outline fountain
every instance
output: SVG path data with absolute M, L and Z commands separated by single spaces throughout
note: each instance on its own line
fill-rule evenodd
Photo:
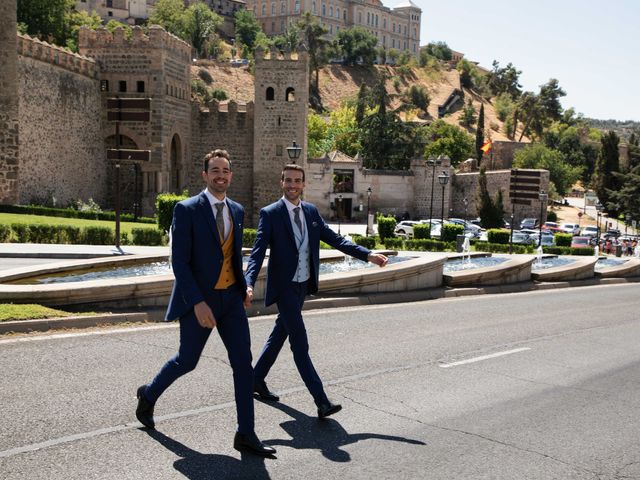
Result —
M 539 245 L 536 250 L 536 265 L 540 265 L 542 264 L 543 254 L 543 247 L 540 245 Z
M 462 254 L 463 262 L 469 263 L 471 262 L 470 247 L 470 242 L 468 237 L 465 237 L 465 238 L 462 245 Z
M 636 258 L 640 258 L 640 243 L 634 247 L 634 255 L 632 255 Z
M 594 247 L 594 255 L 595 257 L 599 257 L 599 247 L 600 246 L 596 245 Z

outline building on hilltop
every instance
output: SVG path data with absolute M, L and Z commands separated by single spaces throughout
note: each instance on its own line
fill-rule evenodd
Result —
M 86 11 L 89 13 L 95 12 L 106 22 L 112 19 L 133 25 L 149 17 L 151 9 L 157 0 L 76 0 L 75 6 L 78 11 Z
M 291 23 L 295 23 L 306 12 L 310 12 L 328 29 L 330 38 L 334 38 L 341 29 L 357 26 L 362 27 L 378 38 L 378 46 L 397 49 L 401 51 L 407 50 L 413 55 L 418 56 L 420 45 L 420 29 L 421 9 L 410 0 L 406 0 L 392 8 L 387 7 L 379 0 L 301 0 L 286 1 L 282 0 L 247 0 L 247 8 L 253 12 L 266 34 L 270 36 L 283 34 Z

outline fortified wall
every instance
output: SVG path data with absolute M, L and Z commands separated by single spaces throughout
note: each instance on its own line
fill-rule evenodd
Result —
M 3 0 L 0 4 L 0 203 L 16 203 L 18 198 L 19 184 L 19 133 L 17 77 L 16 30 L 16 0 Z
M 24 204 L 32 202 L 52 203 L 63 206 L 78 198 L 86 199 L 91 198 L 103 205 L 106 199 L 106 168 L 100 120 L 101 106 L 97 66 L 94 60 L 24 35 L 17 35 L 19 116 L 20 130 L 20 176 L 23 181 L 16 202 Z
M 233 178 L 228 192 L 230 197 L 239 202 L 244 206 L 247 213 L 247 225 L 251 224 L 251 213 L 254 209 L 253 202 L 253 161 L 254 139 L 254 103 L 239 104 L 234 101 L 221 103 L 215 100 L 206 104 L 194 103 L 192 109 L 191 163 L 188 169 L 190 173 L 188 186 L 189 191 L 193 194 L 202 189 L 203 182 L 200 173 L 202 169 L 201 163 L 204 156 L 213 149 L 217 148 L 226 149 L 230 154 L 232 164 Z

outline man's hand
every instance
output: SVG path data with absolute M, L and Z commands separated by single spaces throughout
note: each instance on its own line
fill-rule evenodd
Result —
M 194 306 L 194 312 L 199 323 L 202 327 L 212 329 L 216 327 L 217 323 L 214 316 L 212 311 L 205 301 L 202 301 Z
M 370 253 L 368 257 L 368 261 L 377 265 L 381 267 L 384 267 L 387 263 L 389 258 L 384 255 L 374 253 Z
M 244 304 L 245 308 L 249 308 L 251 305 L 253 297 L 253 289 L 251 286 L 247 286 L 245 299 L 244 300 Z

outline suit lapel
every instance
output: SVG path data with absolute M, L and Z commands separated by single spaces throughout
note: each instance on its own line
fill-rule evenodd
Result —
M 290 216 L 288 209 L 283 199 L 280 199 L 279 204 L 280 211 L 281 217 L 288 235 L 294 247 L 297 251 L 298 247 L 296 240 Z
M 219 236 L 215 219 L 211 205 L 207 197 L 204 192 L 200 194 L 199 201 L 199 207 L 206 219 L 212 234 L 214 238 L 217 245 L 221 246 Z
M 309 240 L 310 245 L 311 243 L 311 236 L 315 233 L 317 229 L 313 228 L 315 222 L 312 217 L 312 210 L 306 202 L 301 202 L 301 206 L 304 214 L 305 222 L 306 234 Z

